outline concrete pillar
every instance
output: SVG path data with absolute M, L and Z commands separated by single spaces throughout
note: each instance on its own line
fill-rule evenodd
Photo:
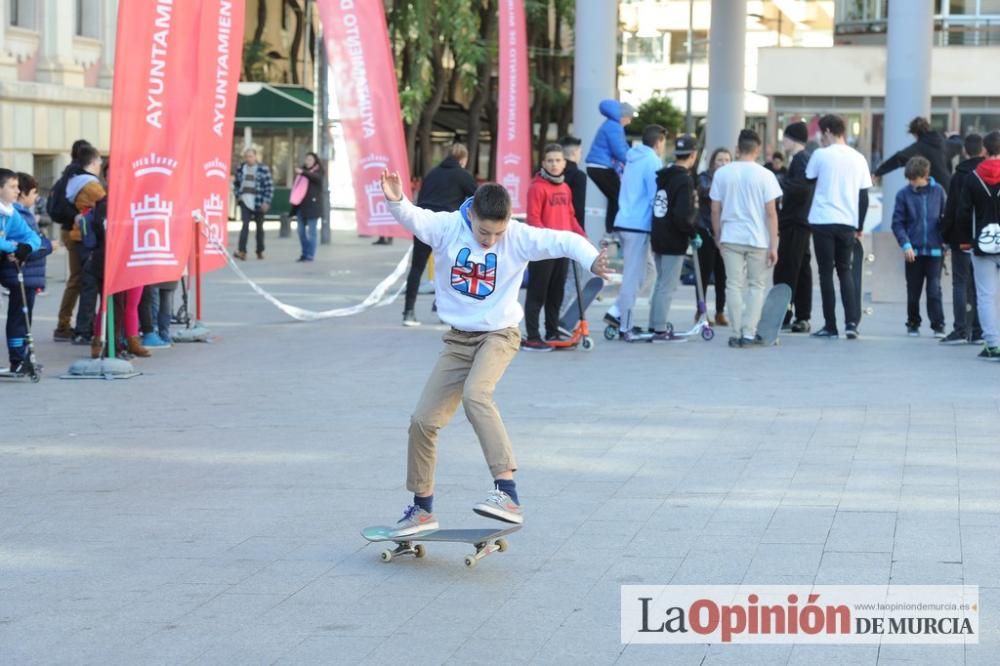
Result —
M 861 127 L 861 131 L 857 148 L 865 157 L 870 163 L 873 149 L 872 143 L 873 133 L 873 116 L 871 103 L 871 99 L 868 95 L 862 98 Z
M 618 3 L 609 1 L 578 3 L 575 18 L 574 42 L 577 46 L 574 61 L 574 87 L 573 120 L 574 133 L 583 140 L 581 160 L 585 161 L 597 129 L 604 120 L 598 110 L 599 101 L 608 98 L 617 98 L 617 69 Z M 588 180 L 585 226 L 589 237 L 596 242 L 604 235 L 604 223 L 606 200 L 594 183 Z M 580 169 L 585 169 L 585 164 L 580 164 Z
M 40 41 L 40 58 L 37 70 L 37 81 L 69 86 L 82 87 L 84 82 L 84 70 L 73 60 L 73 45 L 75 34 L 75 19 L 76 3 L 64 3 L 60 0 L 44 0 L 41 15 L 41 25 L 39 29 Z
M 931 98 L 930 92 L 931 60 L 933 41 L 933 0 L 911 0 L 905 3 L 889 2 L 888 18 L 884 146 L 883 155 L 889 156 L 913 142 L 914 138 L 906 132 L 908 124 L 915 116 L 929 117 Z M 905 183 L 902 168 L 882 178 L 882 228 L 887 230 L 891 223 L 892 211 L 896 193 Z
M 8 51 L 6 47 L 5 31 L 7 26 L 11 24 L 11 18 L 10 13 L 13 9 L 8 2 L 0 2 L 0 81 L 5 80 L 17 80 L 18 75 L 17 68 L 17 61 Z
M 100 88 L 111 89 L 114 70 L 117 26 L 118 0 L 104 0 L 102 4 L 101 28 L 102 50 L 98 84 Z
M 712 0 L 709 39 L 709 99 L 705 149 L 710 152 L 718 147 L 726 147 L 734 151 L 739 132 L 745 125 L 744 101 L 747 0 Z

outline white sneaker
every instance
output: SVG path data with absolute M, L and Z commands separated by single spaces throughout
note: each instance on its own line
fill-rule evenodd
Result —
M 391 536 L 395 537 L 412 536 L 434 531 L 439 529 L 439 524 L 434 515 L 415 505 L 410 505 L 404 512 L 403 516 L 396 524 L 396 528 L 392 531 Z
M 485 501 L 475 504 L 473 511 L 483 516 L 515 524 L 523 524 L 523 512 L 520 506 L 512 500 L 510 496 L 495 487 L 488 495 Z

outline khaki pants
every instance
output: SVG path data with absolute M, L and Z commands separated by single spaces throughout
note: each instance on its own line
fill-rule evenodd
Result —
M 71 239 L 69 231 L 62 229 L 60 233 L 60 241 L 67 250 L 69 259 L 69 271 L 58 314 L 57 330 L 64 331 L 72 331 L 71 319 L 80 293 L 81 279 L 81 262 L 77 249 L 78 241 Z
M 722 253 L 726 274 L 726 299 L 733 336 L 755 336 L 764 300 L 767 277 L 767 249 L 732 243 L 722 243 Z M 747 294 L 744 300 L 744 290 Z
M 494 477 L 503 472 L 515 470 L 517 465 L 513 454 L 510 440 L 493 399 L 493 390 L 520 347 L 520 330 L 514 327 L 492 332 L 465 332 L 452 329 L 443 336 L 445 347 L 425 386 L 409 427 L 407 489 L 420 497 L 433 493 L 437 434 L 452 418 L 461 401 L 468 419 L 474 428 L 490 470 Z

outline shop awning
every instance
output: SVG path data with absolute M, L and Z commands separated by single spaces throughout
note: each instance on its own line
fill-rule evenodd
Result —
M 299 86 L 288 86 L 251 82 L 240 82 L 238 88 L 238 96 L 235 123 L 237 130 L 249 126 L 256 128 L 311 128 L 313 123 L 313 92 Z

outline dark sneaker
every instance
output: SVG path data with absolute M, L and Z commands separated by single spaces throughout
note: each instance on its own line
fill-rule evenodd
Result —
M 946 336 L 944 329 L 940 328 L 941 329 L 933 329 L 933 337 L 940 340 L 945 338 Z
M 839 336 L 837 330 L 824 327 L 821 329 L 811 334 L 811 337 L 815 338 L 832 339 L 837 339 Z
M 53 340 L 56 342 L 71 342 L 73 338 L 74 334 L 73 329 L 66 329 L 56 328 L 53 333 Z
M 233 256 L 237 259 L 244 261 L 246 260 L 246 256 L 247 256 L 245 251 L 238 251 L 240 250 L 233 252 Z
M 567 340 L 570 336 L 568 335 L 564 336 L 560 330 L 558 333 L 552 334 L 553 333 L 546 334 L 545 339 L 544 337 L 545 342 L 561 342 Z
M 483 502 L 478 503 L 473 507 L 473 511 L 480 515 L 502 521 L 515 524 L 523 524 L 523 512 L 520 506 L 513 501 L 509 495 L 495 487 Z
M 978 358 L 989 361 L 1000 361 L 1000 347 L 994 347 L 984 346 L 981 352 L 979 353 Z
M 728 339 L 728 346 L 732 348 L 742 348 L 744 345 L 744 341 L 742 337 L 734 336 Z
M 408 327 L 413 327 L 420 326 L 421 322 L 416 319 L 415 314 L 412 310 L 408 310 L 403 313 L 402 325 Z
M 907 326 L 906 331 L 907 329 L 907 335 L 911 337 L 919 337 L 920 333 L 918 328 L 910 326 Z
M 396 528 L 392 531 L 391 536 L 396 537 L 412 536 L 434 531 L 439 529 L 439 524 L 434 515 L 415 505 L 410 505 L 404 512 L 403 516 L 396 524 Z
M 611 313 L 605 313 L 603 320 L 608 325 L 620 328 L 621 324 L 620 318 L 610 314 Z
M 540 339 L 524 339 L 521 344 L 521 350 L 531 352 L 549 352 L 553 351 L 553 348 L 545 342 Z
M 93 338 L 78 334 L 74 334 L 71 343 L 77 346 L 85 346 L 90 345 L 91 339 Z
M 859 332 L 858 328 L 856 324 L 847 324 L 845 328 L 846 329 L 845 334 L 847 339 L 854 340 L 859 338 Z
M 982 331 L 974 332 L 970 339 L 970 344 L 978 345 L 986 343 L 985 342 Z
M 810 333 L 811 327 L 809 320 L 795 320 L 791 325 L 790 329 L 792 333 Z
M 264 253 L 263 251 L 257 251 L 256 254 L 258 260 L 262 260 L 265 258 Z
M 751 339 L 745 339 L 744 344 L 746 346 L 753 346 L 762 347 L 766 346 L 763 339 L 760 335 L 756 335 Z M 774 345 L 778 345 L 778 340 L 775 340 Z
M 953 331 L 939 341 L 944 345 L 962 345 L 967 344 L 968 340 L 967 336 L 956 331 Z

